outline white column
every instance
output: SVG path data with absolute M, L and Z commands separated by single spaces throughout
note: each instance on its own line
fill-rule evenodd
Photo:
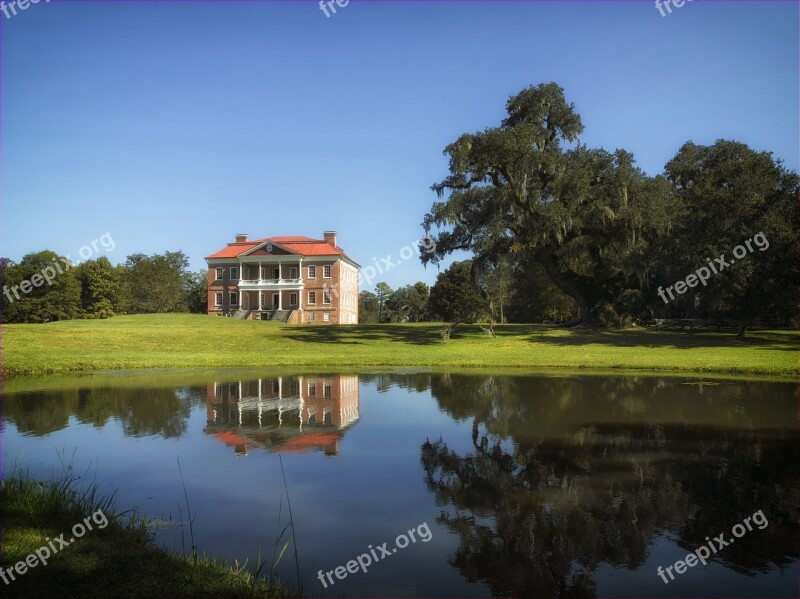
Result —
M 305 405 L 304 400 L 304 377 L 299 377 L 299 386 L 300 406 L 299 410 L 300 418 L 300 424 L 299 429 L 302 433 L 303 427 L 303 421 Z
M 263 303 L 262 296 L 262 292 L 260 289 L 258 292 L 258 304 L 257 309 L 260 310 L 262 309 Z
M 282 290 L 279 290 L 278 293 L 279 297 L 278 304 L 278 310 L 282 310 Z
M 300 315 L 300 320 L 302 324 L 303 318 L 302 312 L 304 287 L 303 282 L 303 260 L 301 257 L 299 260 L 299 273 L 300 287 L 297 292 L 298 294 L 298 310 L 301 314 Z

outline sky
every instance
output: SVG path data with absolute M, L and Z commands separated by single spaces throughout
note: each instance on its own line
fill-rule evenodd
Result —
M 80 249 L 107 233 L 114 241 L 82 256 L 106 255 L 117 264 L 133 253 L 186 252 L 194 270 L 206 267 L 204 259 L 243 232 L 254 238 L 285 235 L 321 237 L 324 230 L 337 230 L 339 245 L 359 264 L 386 269 L 361 290 L 382 279 L 394 288 L 420 280 L 433 284 L 437 266 L 423 267 L 406 249 L 424 234 L 420 224 L 436 198 L 430 186 L 448 176 L 444 147 L 463 134 L 499 125 L 508 98 L 530 85 L 556 81 L 582 118 L 585 128 L 581 141 L 591 147 L 629 150 L 646 173 L 657 175 L 687 140 L 708 145 L 721 138 L 743 141 L 758 151 L 771 151 L 791 169 L 798 170 L 798 2 L 693 1 L 662 16 L 652 2 L 376 2 L 353 0 L 326 17 L 316 0 L 289 2 L 140 2 L 43 0 L 8 18 L 0 14 L 0 255 L 18 261 L 27 253 L 49 249 L 77 260 Z

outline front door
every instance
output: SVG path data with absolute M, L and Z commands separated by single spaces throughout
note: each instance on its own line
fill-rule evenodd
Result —
M 276 310 L 279 308 L 279 294 L 277 293 L 273 293 L 273 309 Z

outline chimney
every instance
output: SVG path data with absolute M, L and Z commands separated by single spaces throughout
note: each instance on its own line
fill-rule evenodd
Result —
M 247 242 L 248 236 L 248 234 L 242 233 L 238 234 L 236 234 L 235 238 L 237 243 L 242 243 Z
M 337 236 L 336 231 L 325 231 L 323 235 L 324 237 L 324 242 L 331 243 L 334 247 L 338 247 L 337 244 Z

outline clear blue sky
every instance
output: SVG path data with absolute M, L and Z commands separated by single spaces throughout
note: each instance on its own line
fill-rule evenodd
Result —
M 184 250 L 197 270 L 206 266 L 203 257 L 233 240 L 234 234 L 320 236 L 324 229 L 337 229 L 341 246 L 362 265 L 400 250 L 421 235 L 420 222 L 436 197 L 429 186 L 448 174 L 443 148 L 460 135 L 500 123 L 508 96 L 531 84 L 554 81 L 562 85 L 586 124 L 582 141 L 590 146 L 631 150 L 644 171 L 656 175 L 687 139 L 706 144 L 724 136 L 772 152 L 794 170 L 798 163 L 798 3 L 693 1 L 662 18 L 652 2 L 372 2 L 354 0 L 327 19 L 315 0 L 292 2 L 41 2 L 8 19 L 0 14 L 2 39 L 1 226 L 0 254 L 13 259 L 44 248 L 75 256 L 80 247 L 108 231 L 117 243 L 110 260 L 121 263 L 128 254 Z M 434 282 L 436 268 L 423 269 L 415 258 L 380 277 L 394 287 L 419 280 Z

